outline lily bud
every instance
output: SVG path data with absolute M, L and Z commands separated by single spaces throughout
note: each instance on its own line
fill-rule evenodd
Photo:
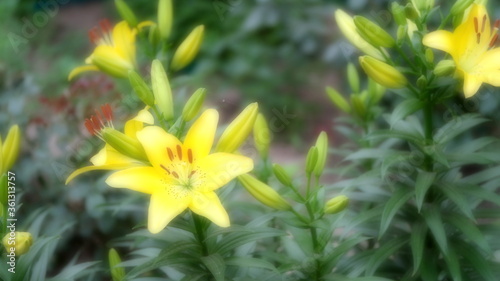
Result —
M 453 16 L 455 16 L 464 12 L 474 1 L 475 0 L 457 0 L 450 10 L 450 14 Z
M 325 205 L 324 209 L 324 213 L 329 214 L 335 214 L 345 210 L 349 202 L 349 198 L 343 195 L 339 195 L 329 200 Z
M 433 71 L 436 76 L 441 76 L 439 77 L 446 76 L 453 74 L 455 71 L 456 66 L 454 61 L 452 60 L 442 60 L 435 66 L 434 71 Z
M 318 156 L 316 164 L 313 171 L 316 177 L 320 177 L 323 172 L 323 171 L 326 161 L 328 154 L 328 137 L 326 133 L 327 132 L 322 131 L 319 135 L 316 142 L 316 146 L 318 151 Z
M 183 109 L 182 115 L 183 121 L 187 122 L 191 121 L 199 112 L 204 101 L 206 94 L 206 89 L 204 88 L 198 88 L 200 89 L 196 90 L 186 103 Z
M 408 3 L 405 7 L 405 11 L 407 19 L 412 20 L 414 20 L 418 18 L 419 16 L 419 11 L 410 3 Z
M 186 38 L 181 44 L 175 52 L 171 64 L 171 68 L 174 70 L 178 70 L 183 68 L 193 61 L 194 58 L 198 52 L 201 45 L 204 33 L 204 26 L 200 25 L 193 29 L 193 30 Z
M 104 128 L 101 132 L 103 138 L 105 142 L 122 154 L 138 160 L 147 160 L 146 154 L 141 144 L 138 140 L 116 130 L 112 128 Z
M 226 152 L 231 153 L 237 150 L 245 140 L 251 132 L 258 114 L 258 103 L 252 103 L 245 108 L 227 127 L 220 138 L 216 146 L 216 152 Z
M 310 175 L 313 171 L 317 163 L 318 159 L 318 149 L 316 146 L 312 146 L 309 151 L 306 158 L 306 166 L 305 168 L 306 174 Z
M 19 154 L 21 138 L 19 126 L 14 124 L 10 129 L 6 137 L 2 146 L 2 155 L 3 161 L 2 159 L 3 171 L 5 172 L 11 169 L 17 159 Z
M 265 160 L 268 156 L 269 149 L 272 136 L 265 118 L 260 112 L 255 121 L 253 129 L 254 141 L 255 146 L 260 156 Z
M 92 63 L 100 70 L 114 77 L 119 78 L 127 78 L 129 71 L 134 69 L 135 67 L 133 62 L 120 59 L 116 59 L 114 56 L 110 56 L 106 53 L 98 52 L 94 52 L 92 56 Z M 70 74 L 71 78 L 72 76 L 71 72 Z
M 128 5 L 122 0 L 115 0 L 115 5 L 120 15 L 130 26 L 131 27 L 136 27 L 138 23 L 135 15 Z
M 151 76 L 152 78 L 152 85 L 154 97 L 159 110 L 165 120 L 171 120 L 174 116 L 174 110 L 173 106 L 172 93 L 168 78 L 162 65 L 159 60 L 154 60 L 152 64 Z
M 369 43 L 376 47 L 385 47 L 390 48 L 395 46 L 395 41 L 390 34 L 389 34 L 383 29 L 379 26 L 373 22 L 364 17 L 360 16 L 354 16 L 354 22 L 360 35 Z
M 148 39 L 152 46 L 157 46 L 160 42 L 161 39 L 159 31 L 158 25 L 154 24 L 150 27 L 148 35 Z
M 363 100 L 363 96 L 360 94 L 354 94 L 350 96 L 353 109 L 354 113 L 358 116 L 362 118 L 364 118 L 367 111 L 366 106 Z
M 271 187 L 252 176 L 247 174 L 245 174 L 238 177 L 239 182 L 243 185 L 246 190 L 256 199 L 265 205 L 278 210 L 290 210 L 291 206 L 288 202 L 273 189 Z
M 340 9 L 335 11 L 334 16 L 340 30 L 347 39 L 357 48 L 366 54 L 367 54 L 376 58 L 383 59 L 382 53 L 360 36 L 356 29 L 353 18 L 348 15 L 347 13 Z
M 4 206 L 7 206 L 8 200 L 8 180 L 7 173 L 0 173 L 0 210 L 2 210 L 3 212 Z M 3 217 L 3 215 L 0 215 L 0 217 Z
M 139 74 L 137 74 L 134 70 L 130 71 L 128 77 L 129 77 L 129 81 L 134 90 L 136 94 L 146 105 L 150 106 L 154 106 L 155 99 L 153 93 L 149 87 L 143 79 L 141 78 Z
M 292 180 L 288 174 L 284 169 L 283 167 L 277 164 L 273 164 L 273 172 L 276 177 L 283 185 L 287 186 L 291 186 L 292 184 Z
M 427 48 L 425 52 L 426 61 L 429 63 L 433 63 L 434 61 L 434 55 L 433 51 L 429 48 Z
M 417 80 L 416 85 L 417 83 L 417 87 L 421 90 L 425 89 L 425 88 L 427 85 L 427 77 L 426 79 L 425 75 L 421 75 Z
M 121 259 L 119 255 L 115 249 L 111 248 L 108 255 L 110 269 L 113 281 L 120 281 L 124 280 L 125 276 L 125 271 L 123 267 L 117 265 L 121 263 Z
M 390 88 L 396 89 L 405 87 L 407 84 L 407 79 L 395 68 L 383 62 L 371 57 L 367 56 L 361 56 L 359 59 L 361 65 L 367 75 L 378 83 L 385 87 Z
M 391 11 L 393 15 L 395 21 L 399 26 L 403 26 L 406 25 L 406 17 L 405 8 L 396 2 L 392 2 L 391 7 Z
M 159 0 L 158 5 L 158 27 L 161 39 L 166 41 L 169 37 L 171 33 L 173 17 L 173 13 L 172 0 Z
M 334 89 L 330 87 L 326 87 L 326 92 L 333 103 L 340 109 L 346 113 L 350 113 L 351 112 L 351 108 L 349 104 L 343 96 L 338 92 Z
M 2 241 L 8 255 L 12 253 L 16 256 L 20 256 L 28 252 L 33 242 L 32 235 L 28 232 L 9 232 L 3 237 Z
M 359 76 L 354 64 L 350 63 L 348 63 L 347 68 L 347 73 L 348 81 L 352 91 L 355 93 L 357 93 L 360 91 L 360 87 Z

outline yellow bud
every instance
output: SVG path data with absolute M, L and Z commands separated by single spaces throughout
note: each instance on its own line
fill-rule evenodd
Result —
M 395 46 L 395 41 L 390 34 L 389 34 L 383 29 L 375 23 L 362 16 L 354 16 L 354 22 L 360 35 L 369 43 L 376 47 L 385 47 L 390 48 Z
M 96 66 L 102 71 L 114 77 L 119 78 L 128 78 L 128 72 L 135 69 L 134 63 L 130 61 L 123 59 L 118 59 L 114 56 L 110 56 L 106 53 L 102 52 L 95 52 L 92 56 L 92 63 Z
M 172 96 L 172 91 L 169 82 L 168 78 L 163 67 L 160 61 L 155 59 L 153 60 L 151 74 L 153 92 L 156 103 L 160 112 L 165 120 L 171 120 L 174 116 L 174 112 Z
M 433 63 L 434 61 L 434 54 L 432 50 L 433 49 L 428 48 L 425 50 L 425 54 L 426 60 L 428 63 Z
M 347 113 L 349 113 L 351 112 L 351 108 L 349 104 L 343 96 L 338 92 L 334 89 L 330 87 L 326 87 L 326 92 L 331 100 L 338 108 Z
M 183 121 L 187 122 L 191 121 L 199 112 L 204 101 L 206 94 L 206 89 L 204 88 L 199 88 L 199 89 L 195 91 L 188 101 L 186 103 L 183 109 L 182 115 Z
M 113 248 L 111 248 L 108 255 L 110 269 L 113 281 L 120 281 L 124 280 L 125 276 L 125 271 L 123 267 L 119 266 L 117 266 L 121 263 L 121 259 L 117 251 Z
M 360 94 L 354 94 L 350 96 L 351 100 L 351 103 L 353 108 L 353 112 L 359 117 L 364 118 L 367 112 L 366 106 L 363 100 L 363 96 Z
M 143 79 L 134 71 L 130 71 L 129 74 L 129 81 L 134 90 L 136 94 L 146 105 L 150 106 L 154 106 L 154 98 L 153 93 L 149 87 Z
M 4 162 L 3 158 L 3 154 L 2 150 L 3 152 L 2 138 L 0 134 L 0 177 L 5 172 L 3 168 L 3 162 Z M 1 185 L 0 188 L 1 190 Z
M 2 158 L 3 172 L 6 172 L 11 169 L 17 159 L 19 154 L 21 138 L 19 126 L 14 124 L 10 129 L 6 137 L 2 146 Z
M 158 5 L 158 27 L 161 39 L 166 40 L 169 38 L 172 29 L 173 13 L 172 0 L 159 0 Z
M 360 90 L 360 85 L 359 76 L 357 71 L 356 68 L 353 63 L 348 63 L 347 68 L 347 73 L 348 81 L 352 91 L 357 94 Z
M 327 132 L 322 131 L 319 135 L 316 142 L 316 146 L 318 150 L 318 157 L 317 162 L 314 168 L 314 173 L 317 177 L 321 176 L 322 173 L 325 165 L 328 154 L 328 137 L 326 133 Z
M 253 131 L 254 139 L 254 143 L 257 150 L 262 158 L 266 159 L 268 156 L 269 149 L 272 136 L 265 118 L 260 112 L 255 121 Z
M 226 152 L 231 153 L 235 151 L 240 147 L 251 132 L 258 114 L 258 103 L 252 103 L 245 108 L 227 127 L 224 131 L 218 142 L 216 146 L 216 152 Z
M 318 159 L 318 149 L 316 146 L 312 146 L 309 151 L 306 158 L 306 163 L 305 168 L 306 174 L 310 175 L 313 171 L 317 163 Z
M 7 256 L 11 255 L 20 256 L 28 252 L 33 242 L 32 235 L 28 232 L 9 232 L 3 237 L 2 241 L 7 253 Z
M 6 207 L 8 203 L 8 178 L 7 173 L 2 173 L 4 174 L 0 174 L 0 209 L 3 210 L 5 205 Z M 0 217 L 2 217 L 1 214 Z
M 137 23 L 137 19 L 135 15 L 128 5 L 122 0 L 115 0 L 115 5 L 121 17 L 132 27 L 136 27 L 138 22 Z
M 399 26 L 403 26 L 406 25 L 406 16 L 404 7 L 399 4 L 396 2 L 392 2 L 391 7 L 391 11 L 393 15 L 394 19 Z
M 453 16 L 455 16 L 464 12 L 474 1 L 475 0 L 457 0 L 450 10 L 450 14 Z
M 334 14 L 335 19 L 340 30 L 347 39 L 357 48 L 366 54 L 367 54 L 376 58 L 383 59 L 382 53 L 360 36 L 356 29 L 353 18 L 351 17 L 341 9 L 337 9 Z
M 276 177 L 282 184 L 286 186 L 290 186 L 292 185 L 292 181 L 290 177 L 283 167 L 277 164 L 274 164 L 273 167 L 273 172 Z
M 329 200 L 325 205 L 324 209 L 324 213 L 329 214 L 335 214 L 340 212 L 344 210 L 347 206 L 349 202 L 349 198 L 343 195 L 339 195 Z
M 433 71 L 435 75 L 440 76 L 447 76 L 453 74 L 455 71 L 456 65 L 455 67 L 455 62 L 452 60 L 442 60 L 435 66 L 434 71 Z
M 104 128 L 101 132 L 103 138 L 105 142 L 115 149 L 120 153 L 124 155 L 135 159 L 147 161 L 147 157 L 144 149 L 141 144 L 138 140 L 116 130 L 112 128 Z
M 238 177 L 239 182 L 243 185 L 246 190 L 256 199 L 265 205 L 278 210 L 291 210 L 291 205 L 273 189 L 271 187 L 252 176 L 247 174 L 245 174 Z
M 171 66 L 172 70 L 178 70 L 183 68 L 192 62 L 198 52 L 201 45 L 204 33 L 204 26 L 200 25 L 193 29 L 193 30 L 186 38 L 176 50 L 172 59 Z
M 406 87 L 407 83 L 407 79 L 395 68 L 383 62 L 372 57 L 366 56 L 361 56 L 359 59 L 361 65 L 367 75 L 378 83 L 385 87 L 394 89 Z

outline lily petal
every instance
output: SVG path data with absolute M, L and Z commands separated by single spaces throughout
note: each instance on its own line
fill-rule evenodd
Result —
M 189 207 L 192 211 L 211 220 L 214 223 L 221 227 L 228 227 L 230 224 L 229 217 L 226 211 L 222 205 L 218 197 L 215 192 L 211 192 L 203 193 L 195 192 L 192 199 L 191 203 Z
M 136 135 L 137 132 L 143 129 L 143 125 L 144 123 L 149 124 L 153 124 L 154 122 L 154 118 L 152 114 L 147 110 L 149 110 L 149 106 L 148 106 L 144 109 L 139 111 L 138 115 L 125 123 L 124 132 L 127 135 L 133 138 L 137 138 Z
M 456 47 L 453 43 L 453 35 L 451 32 L 443 30 L 438 30 L 440 31 L 435 31 L 425 35 L 422 42 L 426 46 L 444 51 L 448 53 L 452 53 L 454 48 Z
M 156 168 L 161 169 L 160 165 L 164 164 L 170 160 L 167 153 L 167 148 L 175 149 L 178 145 L 182 146 L 179 140 L 174 136 L 166 132 L 161 127 L 155 126 L 148 126 L 142 130 L 137 133 L 137 137 L 143 146 L 148 157 L 152 165 Z
M 65 184 L 67 185 L 70 182 L 76 177 L 82 174 L 90 171 L 99 170 L 117 170 L 126 168 L 130 167 L 130 164 L 108 164 L 110 165 L 92 166 L 88 166 L 80 168 L 74 171 L 70 174 L 66 180 Z
M 150 194 L 157 192 L 165 188 L 165 181 L 167 178 L 163 175 L 156 169 L 152 167 L 133 167 L 116 172 L 109 176 L 106 180 L 106 182 L 109 186 L 117 188 L 126 188 L 140 192 Z
M 221 152 L 208 155 L 207 157 L 201 159 L 194 164 L 208 176 L 202 181 L 202 185 L 197 187 L 198 191 L 203 192 L 208 192 L 220 188 L 239 175 L 250 172 L 253 168 L 253 163 L 252 159 L 245 156 Z
M 478 67 L 485 70 L 489 71 L 494 70 L 500 70 L 500 48 L 497 48 L 490 50 L 483 54 L 478 63 Z
M 500 70 L 490 70 L 492 71 L 488 71 L 482 78 L 485 84 L 486 83 L 492 85 L 496 87 L 500 87 Z
M 136 31 L 135 29 L 131 29 L 126 21 L 120 21 L 113 29 L 112 35 L 114 46 L 116 51 L 133 64 L 135 64 L 135 41 Z
M 469 73 L 464 73 L 464 94 L 466 98 L 469 98 L 475 95 L 479 89 L 482 83 L 481 79 L 478 79 L 476 76 L 468 74 Z
M 83 65 L 85 66 L 80 66 L 73 69 L 68 76 L 68 81 L 72 80 L 73 78 L 83 72 L 90 71 L 99 71 L 99 70 L 96 66 L 92 65 Z
M 199 117 L 191 127 L 187 134 L 183 145 L 187 148 L 191 148 L 193 153 L 194 159 L 200 159 L 208 155 L 211 149 L 214 139 L 217 127 L 218 119 L 219 116 L 217 111 L 213 109 L 208 109 Z
M 167 192 L 160 192 L 152 194 L 150 203 L 149 207 L 148 222 L 148 229 L 152 234 L 158 233 L 165 228 L 168 223 L 187 208 L 189 204 L 190 197 L 178 198 L 174 199 L 169 196 Z
M 90 159 L 90 161 L 94 166 L 98 166 L 114 164 L 120 164 L 129 165 L 129 166 L 134 164 L 138 161 L 134 159 L 126 156 L 122 154 L 117 151 L 112 147 L 110 145 L 106 144 L 104 148 L 102 149 L 95 155 Z

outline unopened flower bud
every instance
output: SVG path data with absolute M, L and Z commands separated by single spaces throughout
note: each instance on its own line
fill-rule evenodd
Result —
M 349 198 L 343 195 L 340 195 L 333 198 L 326 202 L 324 209 L 324 213 L 329 214 L 335 214 L 345 210 L 349 202 Z
M 408 29 L 407 25 L 399 25 L 397 31 L 397 36 L 396 41 L 397 39 L 397 43 L 400 47 L 402 45 L 407 35 L 407 29 Z
M 284 169 L 283 167 L 278 164 L 273 164 L 273 172 L 276 177 L 283 185 L 287 186 L 291 186 L 292 184 L 292 180 L 288 174 Z
M 435 66 L 434 71 L 433 71 L 436 76 L 446 76 L 450 75 L 454 73 L 456 68 L 455 62 L 452 60 L 442 60 Z
M 246 190 L 256 199 L 265 205 L 278 210 L 287 210 L 291 209 L 291 205 L 271 187 L 252 176 L 247 174 L 245 174 L 238 177 L 239 182 L 243 185 Z
M 173 13 L 172 0 L 159 0 L 158 5 L 158 27 L 160 35 L 162 40 L 167 40 L 169 37 L 171 33 L 173 18 Z
M 266 119 L 260 112 L 255 121 L 253 129 L 254 143 L 257 150 L 262 158 L 265 159 L 268 157 L 269 149 L 272 137 Z
M 361 65 L 367 75 L 378 83 L 385 87 L 395 89 L 401 88 L 405 87 L 407 83 L 407 79 L 395 68 L 383 62 L 371 57 L 367 56 L 361 56 L 359 59 Z
M 357 71 L 356 68 L 353 63 L 348 63 L 347 68 L 347 73 L 348 81 L 352 91 L 357 94 L 360 90 L 360 85 L 359 76 Z
M 317 163 L 318 159 L 318 149 L 316 146 L 312 146 L 309 151 L 306 158 L 306 164 L 305 168 L 306 174 L 310 175 L 313 171 Z
M 10 128 L 8 133 L 1 147 L 2 148 L 1 152 L 2 160 L 2 169 L 0 172 L 6 172 L 11 169 L 18 157 L 20 148 L 21 137 L 20 130 L 18 125 L 15 125 Z
M 356 115 L 362 118 L 364 118 L 367 112 L 366 106 L 363 100 L 363 98 L 361 94 L 354 94 L 350 96 L 352 105 L 353 111 Z
M 133 70 L 129 72 L 129 81 L 136 94 L 146 105 L 150 106 L 154 106 L 155 99 L 153 93 L 149 87 L 143 79 L 141 78 L 139 74 L 138 74 Z
M 92 56 L 92 63 L 100 70 L 114 77 L 119 78 L 128 78 L 128 72 L 135 69 L 134 62 L 130 61 L 122 60 L 118 60 L 113 56 L 109 56 L 108 53 L 102 52 L 94 52 Z M 70 79 L 74 76 L 71 72 L 70 74 Z
M 450 14 L 453 16 L 455 16 L 464 12 L 474 1 L 475 0 L 457 0 L 450 10 Z
M 340 109 L 346 113 L 350 113 L 351 112 L 351 108 L 349 104 L 343 96 L 338 92 L 334 89 L 330 87 L 326 87 L 326 92 L 333 103 Z
M 428 48 L 425 50 L 425 54 L 426 60 L 428 63 L 433 63 L 434 61 L 434 54 L 432 50 L 433 49 Z
M 111 248 L 108 255 L 110 269 L 113 281 L 120 281 L 124 280 L 125 276 L 125 271 L 123 267 L 119 266 L 120 262 L 121 264 L 121 259 L 117 251 L 113 248 Z
M 316 142 L 316 146 L 318 151 L 318 156 L 316 164 L 313 171 L 316 177 L 320 177 L 323 172 L 326 161 L 328 154 L 328 137 L 326 133 L 327 132 L 322 131 L 319 135 Z
M 390 34 L 389 34 L 383 29 L 375 23 L 362 16 L 354 16 L 354 22 L 360 35 L 369 43 L 376 47 L 385 47 L 390 48 L 395 45 L 395 41 Z
M 425 89 L 427 86 L 427 77 L 426 79 L 425 75 L 421 75 L 417 80 L 416 85 L 417 83 L 417 87 L 421 90 Z
M 138 23 L 135 15 L 128 5 L 122 0 L 115 0 L 115 5 L 120 15 L 130 26 L 131 27 L 136 27 Z
M 406 25 L 406 17 L 405 8 L 396 2 L 392 2 L 391 7 L 391 11 L 393 15 L 395 21 L 399 26 L 403 26 Z
M 377 83 L 373 80 L 372 79 L 368 79 L 368 92 L 371 98 L 372 104 L 377 104 L 383 97 L 386 90 L 383 86 Z
M 2 241 L 7 253 L 7 257 L 8 255 L 13 254 L 16 256 L 20 256 L 28 252 L 33 242 L 32 235 L 28 232 L 9 232 L 3 237 Z
M 258 103 L 252 103 L 245 108 L 227 127 L 220 138 L 216 146 L 216 152 L 226 152 L 231 153 L 237 150 L 243 143 L 252 131 L 254 124 L 258 114 Z
M 148 39 L 152 46 L 158 46 L 158 43 L 159 45 L 161 39 L 159 30 L 158 25 L 154 24 L 150 27 L 148 35 Z
M 419 15 L 419 13 L 417 9 L 410 3 L 408 3 L 405 7 L 405 11 L 407 19 L 413 20 L 418 19 Z
M 138 140 L 116 130 L 112 128 L 104 128 L 101 132 L 103 138 L 105 142 L 122 154 L 138 160 L 147 160 L 146 154 L 141 144 Z
M 206 89 L 204 88 L 198 88 L 200 89 L 196 90 L 186 103 L 183 109 L 182 115 L 183 121 L 187 122 L 191 121 L 199 112 L 203 104 L 204 100 L 206 96 Z
M 172 119 L 174 116 L 174 112 L 172 96 L 172 91 L 170 86 L 169 81 L 162 64 L 159 60 L 154 60 L 152 64 L 151 77 L 152 81 L 152 85 L 154 97 L 159 110 L 162 115 L 163 119 L 168 120 Z
M 199 50 L 201 45 L 204 33 L 204 26 L 200 25 L 193 29 L 193 30 L 186 38 L 176 50 L 172 59 L 171 66 L 172 70 L 178 70 L 183 68 L 192 62 Z

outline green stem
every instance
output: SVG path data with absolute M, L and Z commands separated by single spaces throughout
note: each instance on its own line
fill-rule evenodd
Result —
M 186 122 L 183 120 L 181 120 L 181 125 L 180 123 L 179 128 L 176 135 L 178 139 L 179 138 L 182 136 L 182 135 L 185 128 Z
M 165 124 L 161 114 L 159 112 L 157 108 L 155 107 L 157 106 L 153 106 L 152 108 L 156 116 L 159 121 L 162 128 L 166 130 L 167 128 L 166 124 Z
M 424 129 L 426 145 L 432 145 L 433 143 L 433 113 L 432 115 L 433 104 L 430 99 L 429 97 L 423 109 L 424 119 Z M 433 161 L 431 156 L 426 154 L 424 162 L 424 167 L 426 171 L 432 172 L 433 168 Z
M 193 212 L 191 212 L 191 213 L 195 227 L 196 232 L 195 235 L 201 247 L 203 257 L 204 256 L 208 256 L 209 253 L 208 248 L 206 244 L 205 230 L 203 228 L 202 222 L 200 216 Z

